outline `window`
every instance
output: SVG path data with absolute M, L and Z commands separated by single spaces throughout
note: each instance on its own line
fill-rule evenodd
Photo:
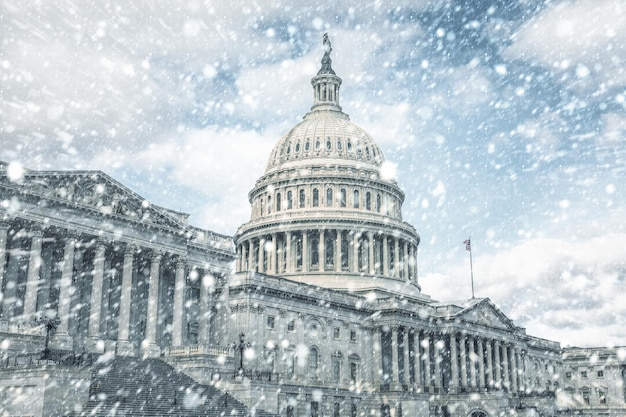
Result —
M 311 240 L 311 265 L 314 266 L 319 266 L 319 239 L 315 238 Z
M 567 379 L 571 379 L 572 377 L 572 373 L 570 372 L 565 372 L 565 378 Z
M 599 399 L 599 403 L 602 404 L 606 404 L 606 391 L 603 389 L 598 389 L 597 391 Z
M 319 417 L 319 403 L 315 401 L 314 401 L 310 403 L 311 409 L 311 417 Z
M 357 406 L 354 402 L 353 404 L 352 402 L 351 407 L 350 417 L 357 417 Z
M 271 214 L 272 206 L 272 201 L 271 196 L 268 196 L 267 199 L 267 214 Z
M 305 150 L 307 153 L 310 149 L 310 142 L 308 139 L 305 144 Z
M 326 142 L 326 150 L 328 151 L 332 150 L 332 143 L 330 139 L 329 138 Z
M 288 332 L 294 332 L 295 330 L 295 320 L 292 320 L 288 322 L 287 329 Z
M 583 399 L 584 403 L 588 405 L 590 404 L 590 393 L 588 389 L 582 389 L 581 392 Z
M 376 212 L 380 213 L 381 211 L 381 198 L 380 194 L 377 194 L 376 199 Z
M 344 236 L 342 236 L 341 241 L 341 267 L 344 268 L 348 268 L 349 252 L 348 253 L 349 246 L 347 238 Z
M 346 197 L 347 199 L 346 191 L 345 189 L 341 189 L 340 192 L 340 207 L 346 207 Z
M 276 210 L 277 212 L 281 210 L 281 193 L 277 193 L 276 198 Z
M 353 342 L 357 342 L 357 332 L 354 330 L 350 330 L 350 341 Z
M 303 189 L 302 188 L 299 192 L 299 208 L 304 208 L 305 206 L 305 190 Z
M 287 417 L 294 417 L 294 407 L 290 405 L 288 405 L 286 411 Z
M 352 152 L 353 148 L 352 150 L 352 144 L 350 140 L 348 140 L 347 143 L 347 150 L 348 152 Z
M 314 190 L 313 188 L 313 197 L 312 206 L 314 207 L 318 207 L 319 205 L 319 191 L 316 187 Z
M 333 205 L 333 192 L 332 188 L 327 188 L 326 193 L 326 206 L 328 207 L 332 207 Z
M 286 153 L 288 155 L 290 155 L 291 151 L 291 145 L 288 145 Z
M 315 142 L 315 150 L 318 151 L 321 149 L 321 143 L 319 139 Z
M 334 382 L 338 382 L 340 381 L 341 367 L 341 360 L 340 356 L 336 356 L 334 355 L 332 359 L 332 372 L 333 380 Z
M 308 362 L 309 366 L 309 375 L 312 379 L 317 377 L 318 365 L 318 352 L 317 348 L 313 347 L 312 347 L 309 352 Z
M 360 200 L 359 202 L 360 197 L 359 192 L 358 190 L 354 190 L 353 195 L 353 207 L 355 208 L 359 208 L 360 206 Z
M 260 203 L 260 214 L 263 215 L 264 213 L 264 200 L 265 199 L 261 198 Z
M 339 339 L 340 335 L 340 328 L 336 327 L 333 330 L 333 338 L 335 339 Z
M 295 152 L 296 154 L 299 153 L 300 149 L 300 143 L 297 143 L 295 148 Z
M 599 370 L 598 372 L 597 370 L 597 378 L 604 378 L 604 372 L 603 370 Z
M 350 363 L 350 379 L 351 383 L 355 383 L 357 381 L 358 377 L 358 365 L 356 362 L 352 361 Z
M 371 194 L 372 193 L 368 192 L 366 194 L 366 201 L 365 206 L 366 204 L 366 210 L 371 210 Z
M 292 209 L 293 207 L 293 198 L 292 191 L 288 191 L 287 194 L 287 209 Z
M 343 146 L 342 147 L 342 143 L 339 139 L 336 143 L 336 147 L 338 151 L 341 151 Z
M 586 371 L 581 371 L 581 377 L 583 378 L 587 378 L 588 376 L 588 372 Z
M 275 327 L 275 317 L 271 316 L 268 316 L 267 319 L 267 328 L 270 329 L 274 329 Z
M 325 261 L 326 267 L 332 267 L 334 264 L 334 243 L 332 237 L 326 237 L 325 240 Z
M 333 412 L 333 417 L 340 417 L 340 403 L 336 403 L 338 402 L 334 403 Z

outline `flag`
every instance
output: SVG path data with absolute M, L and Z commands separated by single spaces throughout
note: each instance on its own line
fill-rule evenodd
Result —
M 463 242 L 465 245 L 466 250 L 471 252 L 471 244 L 470 239 L 468 239 Z

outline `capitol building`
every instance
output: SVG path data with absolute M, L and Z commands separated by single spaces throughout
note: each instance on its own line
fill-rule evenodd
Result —
M 231 237 L 189 225 L 187 214 L 153 204 L 101 171 L 27 171 L 20 177 L 9 175 L 7 163 L 0 163 L 0 416 L 113 415 L 249 415 L 295 417 L 375 417 L 626 416 L 626 348 L 563 348 L 559 342 L 530 336 L 485 297 L 442 303 L 421 292 L 417 268 L 419 233 L 401 217 L 404 194 L 394 179 L 384 177 L 384 154 L 369 134 L 351 121 L 340 105 L 341 79 L 332 68 L 330 43 L 326 37 L 320 71 L 312 79 L 313 103 L 309 112 L 276 143 L 260 176 L 249 193 L 251 216 Z

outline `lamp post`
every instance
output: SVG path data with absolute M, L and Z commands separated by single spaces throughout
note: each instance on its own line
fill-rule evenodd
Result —
M 50 335 L 52 331 L 56 329 L 60 321 L 57 319 L 48 318 L 44 324 L 46 331 L 44 348 L 42 352 L 41 360 L 49 360 L 51 356 L 51 351 L 49 347 Z
M 243 358 L 245 349 L 251 347 L 251 344 L 245 342 L 245 336 L 242 332 L 239 336 L 239 342 L 234 343 L 234 349 L 238 350 L 240 354 L 240 357 L 238 373 L 239 375 L 243 375 L 244 371 L 243 362 Z

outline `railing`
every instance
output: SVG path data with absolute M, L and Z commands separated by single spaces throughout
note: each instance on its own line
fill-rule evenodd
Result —
M 234 379 L 242 377 L 246 378 L 253 381 L 270 382 L 275 382 L 279 381 L 280 375 L 281 374 L 268 371 L 246 370 L 241 370 L 237 371 L 234 371 L 233 376 Z
M 234 351 L 227 347 L 216 346 L 198 345 L 191 345 L 187 346 L 174 347 L 166 348 L 163 355 L 167 357 L 178 357 L 187 356 L 206 355 L 219 356 L 234 357 Z
M 24 368 L 51 364 L 71 366 L 89 366 L 93 364 L 94 360 L 93 356 L 88 353 L 77 353 L 69 351 L 55 350 L 50 350 L 45 359 L 43 353 L 36 353 L 20 354 L 0 360 L 0 368 L 11 368 L 24 367 Z
M 44 326 L 42 324 L 33 322 L 9 322 L 4 320 L 0 320 L 0 332 L 5 333 L 20 334 L 24 335 L 39 336 L 44 336 L 45 334 Z

